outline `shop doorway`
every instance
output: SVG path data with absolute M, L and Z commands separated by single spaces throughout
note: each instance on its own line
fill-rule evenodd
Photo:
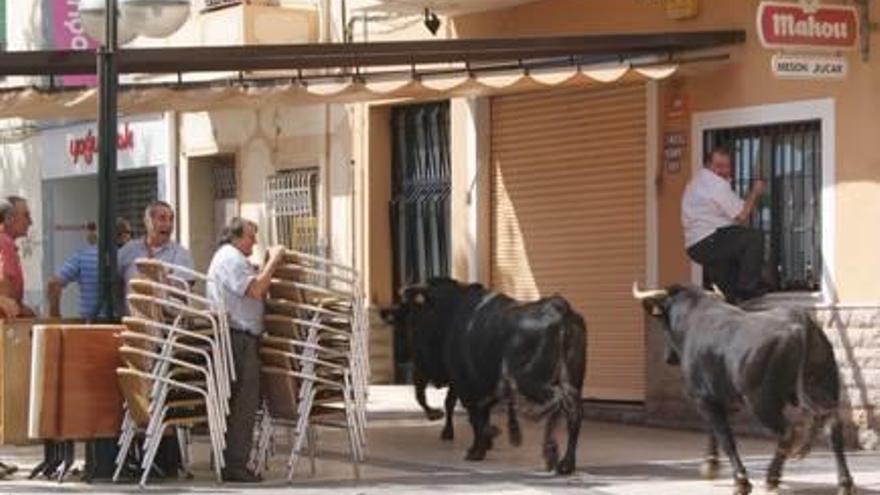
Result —
M 196 269 L 202 272 L 206 272 L 223 230 L 231 218 L 239 215 L 238 186 L 235 154 L 219 154 L 207 156 L 190 158 L 188 165 L 188 181 L 189 207 L 188 211 L 189 235 L 189 244 Z
M 400 288 L 416 283 L 421 283 L 433 277 L 448 276 L 450 272 L 450 195 L 451 189 L 449 119 L 449 101 L 444 102 L 403 106 L 392 108 L 391 116 L 392 156 L 392 195 L 390 205 L 390 214 L 393 261 L 392 265 L 394 293 L 398 293 Z M 395 330 L 394 341 L 395 383 L 409 383 L 412 379 L 412 363 L 406 339 Z

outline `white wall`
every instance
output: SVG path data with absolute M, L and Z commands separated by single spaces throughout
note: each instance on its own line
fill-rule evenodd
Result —
M 336 252 L 337 237 L 337 218 L 349 209 L 339 205 L 338 198 L 346 192 L 342 202 L 348 203 L 347 193 L 348 189 L 347 175 L 340 171 L 340 164 L 347 166 L 350 155 L 346 142 L 350 141 L 350 127 L 345 113 L 337 106 L 326 115 L 324 105 L 304 106 L 188 113 L 181 114 L 179 134 L 181 173 L 180 201 L 181 239 L 186 243 L 195 230 L 189 222 L 189 178 L 184 165 L 192 158 L 208 156 L 219 153 L 233 153 L 237 155 L 237 173 L 241 215 L 258 223 L 259 229 L 256 257 L 260 257 L 269 241 L 270 227 L 266 211 L 264 190 L 266 178 L 282 168 L 318 167 L 329 172 L 322 176 L 322 184 L 329 184 L 329 191 L 324 193 L 324 202 L 330 210 L 333 252 L 342 259 L 349 251 L 346 243 L 341 254 Z M 331 132 L 328 140 L 325 131 L 328 121 Z M 348 230 L 346 225 L 338 228 Z

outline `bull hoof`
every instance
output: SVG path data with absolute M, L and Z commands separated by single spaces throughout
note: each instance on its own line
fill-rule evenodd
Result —
M 738 480 L 735 487 L 734 491 L 734 495 L 748 495 L 751 493 L 752 489 L 751 485 L 748 480 Z
M 450 441 L 454 439 L 454 432 L 452 428 L 445 427 L 442 431 L 441 434 L 441 440 L 448 441 Z
M 557 464 L 556 469 L 556 474 L 561 475 L 569 475 L 574 472 L 575 466 L 574 459 L 566 458 Z
M 720 469 L 720 464 L 717 458 L 709 458 L 702 463 L 700 467 L 700 473 L 701 477 L 708 480 L 712 480 L 717 478 L 718 473 Z
M 509 440 L 511 445 L 515 447 L 519 447 L 522 443 L 522 436 L 521 431 L 517 428 L 511 428 L 509 431 Z
M 480 461 L 484 460 L 486 455 L 486 451 L 481 449 L 472 448 L 467 451 L 466 458 L 467 461 Z
M 767 495 L 779 495 L 779 480 L 767 480 L 767 482 L 764 486 L 764 489 L 767 493 Z
M 431 421 L 435 421 L 443 418 L 444 416 L 444 412 L 440 410 L 436 409 L 430 409 L 426 411 L 426 413 L 427 418 Z
M 553 471 L 559 463 L 558 456 L 558 448 L 556 444 L 546 444 L 543 453 L 546 464 L 547 471 Z
M 856 495 L 857 493 L 855 486 L 850 484 L 850 485 L 839 486 L 837 491 L 837 495 Z

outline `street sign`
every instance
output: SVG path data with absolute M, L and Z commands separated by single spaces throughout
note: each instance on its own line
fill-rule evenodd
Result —
M 783 78 L 812 79 L 845 79 L 848 73 L 848 64 L 845 58 L 839 57 L 817 56 L 802 56 L 778 54 L 773 56 L 771 62 L 773 74 L 778 77 Z
M 834 51 L 854 49 L 858 45 L 859 29 L 859 16 L 855 7 L 840 5 L 825 5 L 809 8 L 802 4 L 765 1 L 759 5 L 757 16 L 757 32 L 763 46 L 773 49 L 789 49 L 826 50 Z

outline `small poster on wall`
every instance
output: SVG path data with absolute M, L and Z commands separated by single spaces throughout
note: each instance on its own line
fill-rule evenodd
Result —
M 663 150 L 664 168 L 667 173 L 674 174 L 680 170 L 683 162 L 687 154 L 687 136 L 685 132 L 681 131 L 667 132 L 664 136 L 664 145 Z

